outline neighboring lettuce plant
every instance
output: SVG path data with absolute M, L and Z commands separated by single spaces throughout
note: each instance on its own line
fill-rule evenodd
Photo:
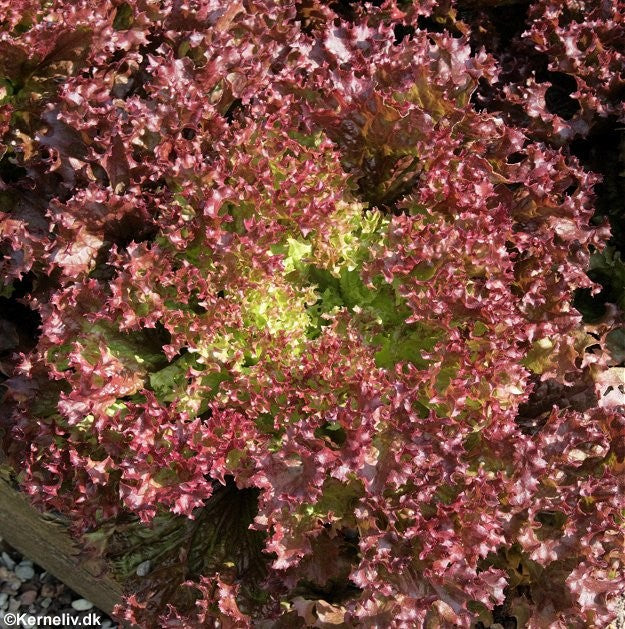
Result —
M 494 21 L 503 2 L 347 2 L 248 0 L 49 2 L 0 2 L 0 218 L 4 342 L 0 365 L 6 374 L 5 449 L 23 489 L 42 507 L 64 513 L 126 585 L 127 598 L 117 615 L 143 627 L 453 627 L 487 626 L 511 618 L 526 627 L 603 627 L 612 619 L 625 582 L 625 491 L 624 338 L 618 323 L 625 293 L 586 327 L 573 303 L 580 290 L 597 293 L 600 272 L 616 278 L 623 264 L 619 254 L 604 246 L 609 230 L 592 224 L 595 175 L 583 169 L 566 142 L 587 132 L 594 115 L 622 115 L 621 56 L 597 73 L 571 53 L 571 39 L 586 20 L 603 20 L 584 50 L 598 49 L 614 14 L 583 1 L 557 19 L 546 1 L 531 7 L 529 37 L 541 54 L 553 55 L 553 71 L 579 73 L 583 105 L 576 127 L 530 114 L 539 100 L 522 72 L 504 71 L 501 37 L 487 51 L 489 21 L 480 32 L 480 10 Z

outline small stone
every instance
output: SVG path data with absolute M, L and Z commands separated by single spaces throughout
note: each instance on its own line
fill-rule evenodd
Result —
M 150 560 L 146 560 L 138 565 L 136 569 L 136 572 L 137 576 L 143 577 L 149 574 L 151 568 L 151 564 Z
M 46 597 L 41 600 L 39 604 L 42 608 L 47 609 L 50 605 L 52 601 L 52 599 L 48 597 Z
M 0 593 L 0 609 L 3 609 L 7 606 L 9 597 L 7 593 Z
M 20 605 L 20 601 L 19 600 L 15 598 L 11 598 L 9 602 L 9 612 L 15 612 L 19 609 Z
M 23 581 L 27 581 L 33 578 L 35 574 L 33 567 L 22 561 L 15 569 L 15 575 Z
M 12 594 L 16 593 L 20 588 L 23 582 L 12 573 L 10 573 L 8 577 L 6 577 L 1 581 L 2 585 L 0 591 Z
M 54 597 L 56 593 L 56 589 L 54 585 L 48 584 L 44 584 L 41 588 L 41 595 L 45 598 L 50 598 Z
M 113 626 L 110 620 L 106 619 L 108 620 L 104 620 L 101 625 L 101 629 L 111 629 Z
M 51 574 L 47 572 L 43 572 L 40 576 L 40 580 L 44 583 L 55 583 L 56 579 Z
M 71 606 L 74 609 L 78 611 L 85 611 L 89 610 L 93 608 L 93 603 L 83 598 L 72 601 Z
M 6 552 L 2 552 L 2 554 L 0 555 L 2 562 L 9 570 L 14 570 L 12 569 L 16 566 L 15 562 Z
M 19 599 L 22 605 L 31 605 L 36 600 L 37 596 L 37 590 L 28 590 L 20 594 Z

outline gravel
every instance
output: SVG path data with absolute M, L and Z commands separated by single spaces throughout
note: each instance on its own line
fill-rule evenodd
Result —
M 610 625 L 608 629 L 625 629 L 625 596 L 621 596 L 619 600 L 617 606 L 617 619 Z
M 10 547 L 0 537 L 0 629 L 12 629 L 18 625 L 4 623 L 5 614 L 23 613 L 35 616 L 61 616 L 66 613 L 65 618 L 86 616 L 95 613 L 101 618 L 101 625 L 91 625 L 103 629 L 117 629 L 118 625 L 91 603 L 74 592 L 40 567 Z

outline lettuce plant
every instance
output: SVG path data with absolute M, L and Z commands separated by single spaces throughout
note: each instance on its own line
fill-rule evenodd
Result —
M 621 303 L 614 302 L 611 316 L 586 326 L 573 304 L 576 290 L 599 291 L 586 270 L 622 267 L 621 258 L 604 248 L 609 229 L 592 223 L 595 175 L 582 167 L 567 143 L 576 136 L 543 115 L 530 119 L 541 98 L 505 67 L 500 41 L 479 30 L 481 10 L 494 20 L 503 2 L 376 2 L 161 0 L 86 2 L 0 1 L 0 184 L 3 267 L 2 298 L 14 308 L 0 323 L 9 331 L 2 364 L 6 376 L 5 449 L 23 489 L 42 507 L 63 513 L 94 551 L 106 556 L 128 593 L 117 615 L 142 627 L 345 627 L 486 626 L 510 617 L 526 627 L 599 627 L 612 620 L 623 584 L 625 419 L 623 412 Z M 530 9 L 528 68 L 539 53 L 553 56 L 554 71 L 584 74 L 581 119 L 619 113 L 618 54 L 600 75 L 571 58 L 570 33 L 588 21 L 591 39 L 607 37 L 607 26 L 592 32 L 599 3 L 581 2 L 558 20 L 550 3 L 539 1 Z

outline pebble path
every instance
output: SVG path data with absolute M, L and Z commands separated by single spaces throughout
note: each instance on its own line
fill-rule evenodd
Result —
M 29 624 L 19 625 L 5 623 L 5 617 L 8 613 L 10 620 L 14 618 L 13 614 L 27 614 L 31 616 L 68 616 L 79 617 L 94 613 L 101 617 L 101 624 L 94 626 L 100 629 L 117 629 L 117 624 L 90 602 L 75 593 L 42 568 L 13 549 L 0 538 L 0 629 L 14 629 L 22 626 L 28 628 Z

